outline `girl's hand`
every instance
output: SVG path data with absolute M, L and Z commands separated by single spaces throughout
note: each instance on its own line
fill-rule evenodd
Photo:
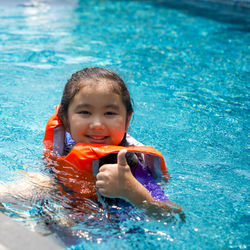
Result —
M 102 166 L 99 170 L 99 172 L 96 177 L 97 178 L 96 185 L 100 193 L 104 196 L 112 198 L 120 198 L 127 199 L 130 192 L 133 192 L 133 189 L 137 182 L 137 181 L 132 174 L 129 165 L 128 165 L 126 160 L 125 155 L 128 151 L 124 149 L 118 153 L 117 158 L 117 164 L 106 164 Z
M 106 164 L 101 167 L 97 176 L 96 186 L 101 194 L 106 197 L 113 198 L 121 198 L 126 200 L 134 205 L 139 208 L 143 209 L 148 215 L 156 217 L 160 216 L 161 217 L 170 216 L 171 212 L 179 214 L 182 221 L 185 221 L 185 215 L 182 211 L 182 208 L 176 204 L 169 201 L 165 202 L 157 201 L 156 202 L 146 188 L 139 182 L 135 178 L 132 174 L 129 166 L 126 160 L 125 155 L 127 151 L 124 149 L 119 152 L 117 158 L 117 164 Z

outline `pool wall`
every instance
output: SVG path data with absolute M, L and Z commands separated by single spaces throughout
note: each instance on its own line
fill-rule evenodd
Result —
M 159 2 L 170 7 L 175 8 L 182 9 L 196 15 L 203 15 L 207 17 L 210 17 L 219 21 L 238 23 L 242 23 L 246 25 L 250 28 L 250 0 L 198 0 L 200 1 L 194 0 L 177 0 L 179 1 L 171 0 L 165 0 Z

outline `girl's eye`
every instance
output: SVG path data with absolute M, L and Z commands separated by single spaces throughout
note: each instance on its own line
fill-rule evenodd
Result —
M 117 113 L 110 111 L 109 112 L 105 112 L 105 115 L 108 116 L 113 116 L 117 115 Z
M 91 113 L 89 111 L 85 110 L 77 112 L 80 114 L 86 115 L 90 115 Z

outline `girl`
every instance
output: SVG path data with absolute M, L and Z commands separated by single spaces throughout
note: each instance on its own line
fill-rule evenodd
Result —
M 136 146 L 143 145 L 127 134 L 128 129 L 133 110 L 129 93 L 125 84 L 121 78 L 116 74 L 106 69 L 95 67 L 90 68 L 86 68 L 73 74 L 71 78 L 65 86 L 59 109 L 57 115 L 62 122 L 64 129 L 64 144 L 63 149 L 58 148 L 57 154 L 62 155 L 67 155 L 77 143 L 114 145 L 125 146 Z M 117 155 L 113 155 L 101 158 L 99 171 L 96 176 L 96 187 L 99 194 L 103 197 L 112 198 L 109 202 L 114 202 L 115 198 L 126 201 L 139 208 L 145 210 L 146 213 L 152 215 L 169 215 L 170 212 L 179 213 L 182 219 L 184 219 L 184 214 L 179 206 L 169 201 L 160 187 L 156 183 L 149 169 L 143 166 L 143 156 L 133 153 L 127 153 L 126 149 L 122 149 Z
M 125 84 L 119 76 L 109 70 L 96 67 L 91 68 L 86 68 L 74 74 L 65 86 L 59 109 L 55 115 L 56 120 L 52 120 L 52 124 L 60 124 L 55 128 L 61 133 L 53 134 L 53 149 L 55 156 L 66 157 L 80 145 L 108 145 L 128 147 L 115 154 L 104 156 L 99 161 L 99 166 L 95 179 L 92 172 L 90 177 L 85 171 L 77 171 L 69 166 L 66 161 L 61 165 L 53 161 L 48 164 L 54 172 L 56 177 L 55 181 L 48 177 L 37 173 L 29 173 L 21 172 L 25 176 L 17 183 L 0 183 L 0 202 L 15 202 L 19 198 L 23 201 L 32 203 L 35 200 L 43 200 L 53 195 L 55 190 L 64 191 L 76 207 L 83 205 L 83 199 L 90 198 L 89 194 L 90 182 L 89 180 L 92 176 L 95 186 L 94 193 L 98 192 L 99 200 L 103 206 L 116 204 L 120 206 L 131 204 L 145 211 L 148 215 L 157 217 L 168 216 L 172 213 L 178 213 L 182 221 L 185 221 L 185 216 L 181 209 L 181 207 L 169 201 L 167 197 L 155 180 L 153 173 L 150 169 L 152 161 L 142 154 L 127 152 L 130 146 L 139 146 L 143 145 L 127 134 L 128 129 L 133 110 L 129 93 Z M 51 124 L 48 122 L 43 143 L 45 147 L 45 156 L 47 149 L 52 147 L 47 140 L 48 128 Z M 72 189 L 68 183 L 73 183 Z

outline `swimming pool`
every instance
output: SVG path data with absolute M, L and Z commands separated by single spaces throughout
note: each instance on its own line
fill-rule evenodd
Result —
M 85 217 L 73 226 L 55 226 L 52 231 L 61 233 L 60 238 L 69 237 L 64 241 L 68 248 L 77 249 L 85 248 L 110 249 L 114 248 L 125 249 L 139 248 L 152 249 L 203 249 L 248 248 L 250 244 L 249 239 L 249 191 L 250 178 L 248 153 L 249 103 L 249 49 L 250 33 L 245 31 L 244 25 L 218 22 L 204 17 L 191 15 L 187 12 L 156 4 L 152 1 L 73 1 L 15 1 L 11 4 L 1 3 L 0 8 L 0 65 L 1 86 L 0 123 L 1 128 L 0 161 L 0 180 L 6 182 L 16 180 L 20 175 L 17 170 L 42 171 L 42 141 L 46 122 L 60 100 L 64 84 L 73 72 L 87 66 L 97 65 L 110 68 L 119 73 L 127 82 L 135 104 L 135 113 L 130 128 L 130 133 L 136 138 L 146 144 L 154 146 L 164 154 L 172 179 L 164 188 L 172 201 L 183 206 L 187 218 L 186 223 L 140 219 L 140 211 L 132 211 L 131 219 L 122 221 L 112 220 L 105 220 L 105 216 L 99 214 L 101 221 Z M 39 210 L 39 203 L 28 206 L 24 203 L 6 205 L 6 213 L 17 220 L 46 234 L 48 229 L 36 227 L 45 217 Z M 64 216 L 51 203 L 45 204 L 47 214 L 57 217 Z

